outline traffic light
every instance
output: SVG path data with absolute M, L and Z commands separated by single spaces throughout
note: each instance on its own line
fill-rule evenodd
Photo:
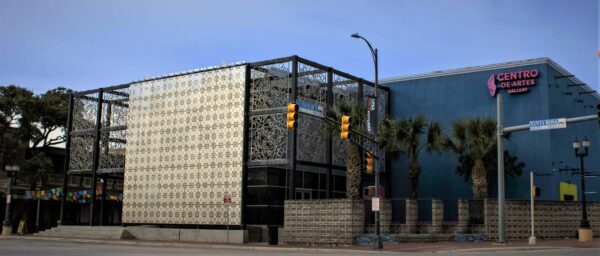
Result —
M 374 161 L 372 153 L 366 152 L 364 154 L 364 163 L 366 167 L 366 170 L 367 174 L 372 174 L 374 171 Z
M 535 186 L 533 186 L 532 191 L 532 195 L 535 197 L 539 197 L 541 195 L 541 191 L 539 187 Z
M 298 118 L 298 112 L 297 114 L 298 109 L 298 105 L 293 103 L 289 103 L 288 105 L 287 122 L 287 128 L 289 129 L 293 129 L 297 127 L 297 123 L 296 119 Z
M 342 140 L 345 140 L 349 138 L 350 136 L 350 132 L 351 128 L 350 123 L 350 116 L 344 115 L 342 115 L 341 120 L 341 131 L 340 136 Z
M 370 197 L 374 197 L 375 195 L 375 186 L 373 185 L 369 185 L 367 188 L 367 195 Z

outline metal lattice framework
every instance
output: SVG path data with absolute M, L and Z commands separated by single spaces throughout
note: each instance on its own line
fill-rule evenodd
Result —
M 296 56 L 278 59 L 249 64 L 247 68 L 247 97 L 249 97 L 247 123 L 248 129 L 246 138 L 248 151 L 246 158 L 249 166 L 282 166 L 294 173 L 297 163 L 310 166 L 327 167 L 328 198 L 331 194 L 331 169 L 345 169 L 349 141 L 341 141 L 337 136 L 330 137 L 322 131 L 323 122 L 322 113 L 326 106 L 334 107 L 344 102 L 355 104 L 359 102 L 367 103 L 363 95 L 371 95 L 374 91 L 373 84 L 348 74 Z M 300 111 L 297 129 L 289 130 L 285 128 L 287 104 L 291 102 L 308 105 L 313 108 L 321 111 L 321 116 Z M 386 88 L 380 88 L 380 95 L 378 119 L 383 119 L 387 113 L 388 99 Z M 385 159 L 384 152 L 377 149 L 376 144 L 366 141 L 363 146 L 376 154 L 380 160 L 378 167 L 385 168 Z M 287 184 L 291 184 L 287 198 L 293 198 L 295 193 L 293 175 L 289 175 Z
M 327 197 L 331 197 L 332 169 L 345 170 L 349 142 L 340 140 L 338 136 L 329 136 L 322 131 L 323 121 L 322 116 L 300 111 L 298 129 L 286 130 L 286 119 L 287 103 L 294 102 L 309 105 L 322 112 L 326 107 L 334 107 L 344 101 L 352 103 L 360 102 L 366 104 L 365 96 L 372 95 L 374 91 L 372 83 L 323 65 L 295 56 L 284 58 L 245 64 L 245 83 L 243 99 L 243 175 L 248 175 L 248 168 L 256 166 L 272 166 L 288 168 L 288 198 L 295 196 L 294 173 L 297 164 L 327 168 Z M 71 95 L 65 163 L 66 167 L 64 189 L 66 194 L 68 175 L 88 176 L 92 178 L 92 187 L 96 188 L 98 178 L 122 179 L 125 170 L 130 97 L 146 97 L 131 84 L 120 85 L 75 93 Z M 166 119 L 148 124 L 162 127 L 164 122 L 178 122 L 182 124 L 199 122 L 203 126 L 211 120 L 222 120 L 228 117 L 226 112 L 219 114 L 210 112 L 216 106 L 207 106 L 200 104 L 196 114 L 191 114 L 177 120 Z M 179 76 L 204 72 L 204 70 L 149 79 L 142 81 L 161 83 L 168 79 L 177 80 L 173 86 L 180 88 L 181 93 L 194 89 L 193 83 L 210 84 L 215 82 L 203 79 L 177 83 Z M 196 100 L 220 102 L 220 107 L 237 107 L 230 104 L 241 96 L 230 92 L 217 96 L 200 95 Z M 389 93 L 382 86 L 380 93 L 378 118 L 383 119 L 388 109 Z M 176 108 L 181 105 L 190 103 L 191 98 L 184 102 L 183 95 L 176 95 L 172 105 L 150 106 L 132 106 L 131 110 L 137 107 L 159 108 Z M 384 154 L 373 144 L 366 142 L 363 146 L 378 155 L 379 168 L 385 168 Z M 195 145 L 173 145 L 170 150 L 187 150 L 216 146 L 206 142 Z M 230 137 L 234 131 L 222 131 L 236 126 L 237 122 L 231 122 L 227 125 L 216 127 L 221 137 Z M 146 136 L 130 132 L 130 150 L 147 150 L 141 145 L 135 144 L 134 136 Z M 145 91 L 146 96 L 164 93 L 166 89 L 158 85 L 152 87 L 152 91 Z M 228 155 L 215 152 L 199 157 L 225 159 Z M 160 134 L 146 134 L 158 143 L 164 143 Z M 232 80 L 225 75 L 207 79 Z M 94 213 L 95 200 L 91 201 L 91 212 Z M 143 176 L 147 181 L 159 178 Z M 96 198 L 96 189 L 92 189 L 92 198 Z M 131 128 L 137 128 L 135 122 L 130 122 Z M 206 90 L 217 89 L 209 86 Z M 247 176 L 241 181 L 246 183 Z M 180 129 L 197 129 L 192 127 Z M 242 202 L 245 196 L 242 191 Z M 95 218 L 91 213 L 90 220 Z M 148 102 L 140 101 L 142 105 Z M 224 144 L 226 148 L 232 145 Z M 204 176 L 197 178 L 208 179 Z M 167 144 L 176 142 L 171 140 Z M 61 221 L 63 216 L 61 208 Z
M 124 172 L 127 120 L 129 92 L 129 84 L 74 93 L 70 97 L 69 115 L 67 127 L 66 153 L 65 160 L 65 175 L 63 183 L 63 193 L 67 193 L 69 189 L 68 185 L 69 176 L 86 176 L 92 178 L 92 198 L 96 198 L 98 178 L 121 180 Z M 64 205 L 67 197 L 63 195 L 60 220 L 64 222 Z M 102 183 L 102 194 L 106 195 L 107 181 Z M 90 212 L 94 212 L 96 200 L 92 200 Z M 90 225 L 94 225 L 94 214 L 90 214 Z M 106 204 L 106 196 L 101 200 L 102 205 Z M 99 215 L 103 215 L 103 206 Z

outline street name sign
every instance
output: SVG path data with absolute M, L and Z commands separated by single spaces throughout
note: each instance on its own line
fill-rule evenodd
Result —
M 567 123 L 566 118 L 555 118 L 557 119 L 536 120 L 530 121 L 529 124 L 530 131 L 534 131 L 545 130 L 554 129 L 565 128 L 567 127 Z

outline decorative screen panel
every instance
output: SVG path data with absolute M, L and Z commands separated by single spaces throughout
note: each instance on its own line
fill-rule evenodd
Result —
M 244 66 L 239 66 L 136 83 L 130 87 L 129 110 L 127 118 L 127 150 L 123 212 L 123 223 L 193 224 L 216 225 L 227 225 L 227 213 L 230 225 L 239 225 L 241 221 L 241 200 L 244 87 Z M 230 194 L 233 202 L 228 208 L 223 204 L 224 194 Z

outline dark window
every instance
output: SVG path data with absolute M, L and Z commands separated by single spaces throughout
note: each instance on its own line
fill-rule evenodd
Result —
M 268 185 L 279 186 L 286 186 L 286 184 L 287 170 L 283 169 L 280 169 L 272 168 L 268 170 Z
M 266 185 L 267 183 L 267 170 L 263 168 L 258 168 L 256 169 L 248 169 L 248 185 Z
M 266 187 L 248 187 L 247 193 L 247 205 L 263 205 L 282 204 L 285 198 L 286 188 L 272 187 L 264 186 Z
M 273 206 L 247 206 L 246 217 L 247 224 L 276 225 L 283 225 L 283 207 Z

